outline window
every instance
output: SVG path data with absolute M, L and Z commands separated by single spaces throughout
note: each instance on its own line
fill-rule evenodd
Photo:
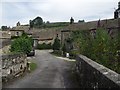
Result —
M 19 36 L 19 32 L 16 32 L 16 36 Z

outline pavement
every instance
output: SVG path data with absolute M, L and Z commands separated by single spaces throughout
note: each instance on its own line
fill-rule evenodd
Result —
M 71 73 L 72 69 L 74 65 L 75 60 L 71 60 L 66 58 L 58 57 L 55 56 L 49 53 L 51 52 L 48 50 L 37 50 L 35 51 L 36 53 L 35 57 L 29 58 L 30 59 L 37 64 L 37 69 L 34 71 L 30 73 L 28 73 L 23 77 L 19 78 L 12 82 L 7 83 L 9 84 L 3 85 L 3 88 L 75 88 L 74 83 L 69 76 Z

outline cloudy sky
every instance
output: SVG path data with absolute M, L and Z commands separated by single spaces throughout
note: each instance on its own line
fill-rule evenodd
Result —
M 0 3 L 1 8 L 0 9 L 1 16 L 0 19 L 2 19 L 0 25 L 0 26 L 4 25 L 11 26 L 15 26 L 18 21 L 20 21 L 22 25 L 23 24 L 28 24 L 29 22 L 29 20 L 31 20 L 38 16 L 42 17 L 44 21 L 57 22 L 61 22 L 66 21 L 64 22 L 69 22 L 70 17 L 73 17 L 76 23 L 78 20 L 82 20 L 83 19 L 86 21 L 91 21 L 101 19 L 106 19 L 113 18 L 114 14 L 113 14 L 118 5 L 118 1 L 120 0 L 2 0 Z

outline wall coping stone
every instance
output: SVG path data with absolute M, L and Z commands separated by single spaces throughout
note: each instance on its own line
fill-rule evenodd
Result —
M 83 55 L 80 55 L 78 56 L 88 64 L 97 70 L 106 77 L 112 81 L 120 86 L 120 74 L 116 73 L 115 71 L 111 70 L 108 68 L 100 64 L 99 64 L 96 62 L 90 59 Z
M 24 55 L 26 54 L 20 53 L 18 54 L 13 54 L 1 55 L 2 59 L 2 60 L 10 58 L 12 59 L 23 56 Z

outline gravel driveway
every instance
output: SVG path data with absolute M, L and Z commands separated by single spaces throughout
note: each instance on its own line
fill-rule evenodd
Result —
M 67 61 L 61 58 L 57 58 L 57 57 L 50 54 L 49 51 L 50 50 L 36 50 L 36 54 L 34 58 L 34 62 L 37 63 L 37 69 L 31 73 L 26 74 L 24 77 L 18 79 L 13 82 L 8 82 L 10 83 L 2 87 L 5 88 L 69 88 L 74 87 L 72 80 L 70 80 L 69 75 L 70 72 L 71 74 L 71 70 L 74 64 L 73 64 L 74 62 Z

